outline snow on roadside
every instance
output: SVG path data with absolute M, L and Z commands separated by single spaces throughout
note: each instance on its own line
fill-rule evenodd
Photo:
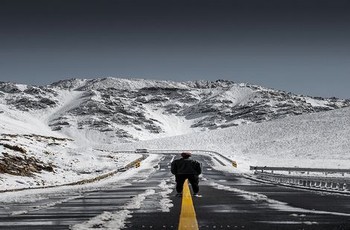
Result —
M 96 150 L 89 146 L 82 147 L 77 146 L 75 142 L 69 139 L 29 134 L 22 135 L 4 134 L 0 134 L 0 145 L 4 154 L 0 157 L 0 166 L 4 173 L 0 174 L 0 190 L 54 186 L 75 182 L 86 179 L 90 179 L 117 169 L 141 157 L 141 154 L 132 154 L 104 152 Z M 32 162 L 38 162 L 42 166 L 43 170 L 36 169 L 36 165 L 28 163 L 30 158 Z M 17 158 L 17 162 L 13 160 L 10 164 L 9 158 Z M 45 168 L 51 169 L 45 172 Z M 22 151 L 20 153 L 16 148 Z

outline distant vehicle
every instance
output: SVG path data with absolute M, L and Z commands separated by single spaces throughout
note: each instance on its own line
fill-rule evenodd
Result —
M 136 148 L 135 153 L 149 153 L 148 149 L 137 149 Z

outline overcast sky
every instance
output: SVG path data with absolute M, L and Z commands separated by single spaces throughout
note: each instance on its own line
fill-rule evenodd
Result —
M 350 98 L 350 1 L 346 0 L 162 0 L 44 0 L 1 0 L 0 7 L 0 81 L 10 81 L 29 84 L 44 85 L 63 79 L 75 77 L 81 78 L 118 77 L 172 80 L 178 81 L 204 79 L 210 80 L 225 79 L 241 82 L 245 82 L 307 95 L 331 97 Z

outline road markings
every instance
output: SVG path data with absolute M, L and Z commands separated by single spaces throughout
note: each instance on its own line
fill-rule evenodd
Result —
M 192 198 L 188 184 L 188 180 L 186 180 L 184 184 L 182 200 L 181 212 L 180 217 L 179 226 L 178 230 L 198 230 L 198 224 L 197 222 L 195 210 L 193 204 Z

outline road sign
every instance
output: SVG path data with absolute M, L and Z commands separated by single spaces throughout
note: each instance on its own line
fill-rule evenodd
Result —
M 232 166 L 236 168 L 237 168 L 237 162 L 236 161 L 232 161 Z

